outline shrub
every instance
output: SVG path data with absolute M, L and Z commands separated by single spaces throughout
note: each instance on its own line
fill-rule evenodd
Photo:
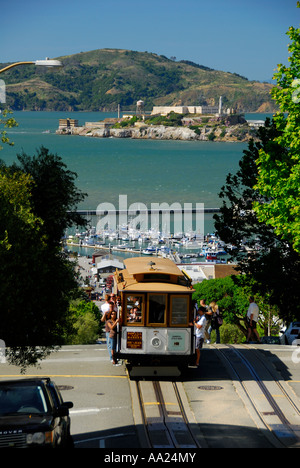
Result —
M 90 344 L 94 343 L 101 333 L 104 325 L 100 320 L 101 315 L 98 307 L 92 301 L 79 300 L 81 301 L 74 301 L 70 307 L 71 315 L 69 331 L 64 340 L 66 344 Z
M 245 341 L 245 336 L 243 332 L 234 324 L 230 324 L 224 323 L 223 324 L 220 328 L 220 335 L 221 343 L 239 344 Z M 212 339 L 213 341 L 213 336 Z
M 86 314 L 77 318 L 73 325 L 74 334 L 68 337 L 68 344 L 94 344 L 98 336 L 98 324 L 94 316 L 91 312 L 87 312 Z

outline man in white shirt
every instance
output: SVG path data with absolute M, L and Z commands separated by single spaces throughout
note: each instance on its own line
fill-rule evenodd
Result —
M 204 307 L 200 307 L 198 311 L 198 316 L 194 320 L 194 324 L 196 328 L 196 347 L 195 345 L 196 351 L 196 361 L 195 365 L 199 367 L 200 355 L 200 349 L 202 348 L 204 340 L 206 324 L 206 320 L 205 316 L 206 310 Z
M 106 342 L 109 354 L 110 360 L 111 362 L 112 360 L 112 355 L 109 337 L 110 330 L 106 322 L 110 319 L 111 311 L 114 310 L 114 303 L 109 301 L 110 297 L 109 295 L 105 295 L 104 301 L 105 300 L 104 304 L 101 305 L 101 311 L 102 313 L 101 322 L 104 322 L 105 324 Z
M 259 313 L 259 309 L 257 305 L 254 301 L 254 297 L 251 296 L 249 299 L 250 304 L 247 313 L 248 334 L 246 343 L 248 343 L 250 339 L 252 332 L 254 333 L 257 338 L 258 342 L 260 342 L 260 338 L 256 328 L 256 326 L 258 319 Z

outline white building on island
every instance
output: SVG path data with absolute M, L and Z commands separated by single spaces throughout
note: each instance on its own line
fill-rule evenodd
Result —
M 172 112 L 180 114 L 212 114 L 223 115 L 222 95 L 220 97 L 218 106 L 161 106 L 154 106 L 151 115 L 167 115 Z

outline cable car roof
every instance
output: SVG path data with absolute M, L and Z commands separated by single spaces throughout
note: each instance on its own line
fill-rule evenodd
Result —
M 153 274 L 159 274 L 163 273 L 168 274 L 179 276 L 183 275 L 181 270 L 177 266 L 174 262 L 167 258 L 153 257 L 153 260 L 145 257 L 137 257 L 133 258 L 129 258 L 124 260 L 125 267 L 131 275 L 142 274 L 151 272 Z
M 143 292 L 160 292 L 181 293 L 192 292 L 195 290 L 192 287 L 190 279 L 180 270 L 174 262 L 166 258 L 154 257 L 149 262 L 149 258 L 141 257 L 134 257 L 136 258 L 125 259 L 124 262 L 126 269 L 119 271 L 118 269 L 115 273 L 115 277 L 119 290 Z

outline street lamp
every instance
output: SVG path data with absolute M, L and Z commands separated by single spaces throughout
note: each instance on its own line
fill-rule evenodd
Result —
M 58 67 L 63 67 L 62 63 L 58 60 L 54 60 L 47 58 L 45 60 L 27 61 L 14 63 L 9 65 L 6 67 L 0 70 L 0 73 L 4 72 L 13 67 L 21 65 L 30 65 L 43 66 L 51 68 Z

